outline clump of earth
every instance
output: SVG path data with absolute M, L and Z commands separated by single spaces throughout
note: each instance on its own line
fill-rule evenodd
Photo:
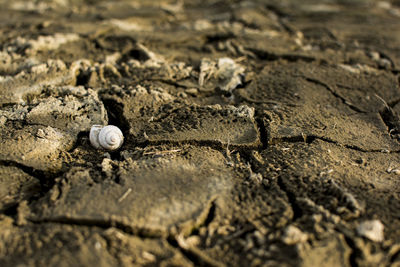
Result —
M 232 1 L 228 0 L 206 1 L 132 1 L 18 0 L 0 2 L 0 137 L 0 266 L 400 266 L 400 2 L 396 0 L 306 1 Z M 124 144 L 116 152 L 97 149 L 90 145 L 89 132 L 92 125 L 116 125 L 124 133 Z

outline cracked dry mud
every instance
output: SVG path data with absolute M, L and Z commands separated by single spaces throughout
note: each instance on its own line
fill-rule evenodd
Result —
M 0 266 L 400 266 L 400 5 L 400 1 L 348 0 L 223 1 L 98 1 L 50 0 L 28 1 L 0 1 Z M 93 149 L 87 137 L 93 124 L 114 124 L 124 132 L 125 142 L 119 151 L 109 152 Z

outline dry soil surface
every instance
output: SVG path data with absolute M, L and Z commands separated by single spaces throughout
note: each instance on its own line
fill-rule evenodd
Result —
M 340 266 L 400 266 L 400 32 L 400 1 L 348 0 L 305 0 L 236 1 L 232 0 L 154 1 L 0 0 L 0 266 Z M 126 138 L 120 150 L 110 152 L 93 148 L 89 141 L 89 129 L 95 124 L 119 126 Z

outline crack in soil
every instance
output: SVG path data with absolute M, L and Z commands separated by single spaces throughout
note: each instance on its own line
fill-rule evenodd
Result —
M 180 235 L 190 236 L 199 228 L 204 226 L 206 227 L 212 222 L 215 217 L 216 204 L 215 203 L 216 198 L 213 198 L 203 210 L 190 227 L 183 227 L 179 233 L 172 232 L 170 233 L 161 229 L 154 229 L 143 226 L 134 225 L 127 223 L 125 223 L 123 218 L 121 219 L 111 215 L 109 218 L 100 218 L 102 219 L 80 217 L 82 218 L 70 217 L 66 215 L 55 216 L 50 218 L 30 218 L 27 220 L 34 224 L 51 223 L 92 227 L 97 227 L 105 229 L 111 228 L 113 227 L 127 234 L 136 236 L 142 238 L 158 238 L 175 236 Z M 187 224 L 184 221 L 182 225 Z
M 280 25 L 281 25 L 288 34 L 295 34 L 296 32 L 296 30 L 291 27 L 285 20 L 285 17 L 288 17 L 288 14 L 287 14 L 282 11 L 276 6 L 275 6 L 272 4 L 266 4 L 265 7 L 268 11 L 272 12 L 278 19 L 277 20 L 279 24 Z
M 168 243 L 173 247 L 177 249 L 189 260 L 194 263 L 195 266 L 205 266 L 220 267 L 225 266 L 225 265 L 211 258 L 199 249 L 193 246 L 186 244 L 184 240 L 179 236 L 173 236 L 175 237 L 171 237 L 167 238 Z
M 91 227 L 98 227 L 104 229 L 115 228 L 129 235 L 143 239 L 150 238 L 152 239 L 157 238 L 165 238 L 172 247 L 176 248 L 189 260 L 195 264 L 195 266 L 225 266 L 225 265 L 211 258 L 205 254 L 198 248 L 187 243 L 184 238 L 185 234 L 183 229 L 180 233 L 169 233 L 159 229 L 152 229 L 141 226 L 133 226 L 120 221 L 112 217 L 108 219 L 82 218 L 73 218 L 66 216 L 59 216 L 54 218 L 43 218 L 41 219 L 29 218 L 28 221 L 34 224 L 53 223 Z M 216 203 L 215 205 L 215 199 L 209 202 L 211 203 L 202 212 L 202 213 L 189 231 L 185 236 L 190 236 L 199 228 L 203 226 L 207 227 L 212 222 L 215 216 Z
M 267 148 L 269 144 L 268 140 L 269 140 L 268 132 L 266 124 L 265 119 L 261 118 L 256 118 L 255 120 L 259 130 L 259 135 L 260 141 L 262 144 L 262 149 L 266 149 Z
M 360 255 L 360 250 L 356 245 L 352 238 L 345 234 L 340 231 L 338 232 L 341 232 L 344 236 L 344 237 L 346 244 L 350 247 L 351 251 L 349 258 L 349 263 L 351 267 L 357 267 L 359 266 L 356 260 Z
M 289 103 L 284 103 L 272 100 L 259 100 L 253 99 L 249 97 L 244 95 L 241 91 L 237 91 L 239 92 L 235 94 L 240 98 L 240 99 L 246 102 L 257 104 L 277 105 L 282 105 L 290 107 L 299 107 L 300 105 Z
M 341 102 L 347 106 L 354 111 L 358 112 L 359 113 L 368 113 L 362 110 L 350 103 L 343 97 L 341 96 L 333 89 L 327 84 L 317 79 L 312 78 L 302 75 L 297 75 L 294 77 L 299 77 L 304 79 L 309 82 L 319 85 L 325 88 L 335 97 L 341 100 Z
M 389 260 L 390 263 L 394 263 L 396 260 L 400 255 L 400 248 L 392 254 Z
M 181 236 L 164 233 L 163 231 L 157 231 L 143 227 L 135 227 L 119 222 L 110 220 L 82 218 L 78 219 L 70 218 L 63 216 L 56 218 L 35 220 L 37 219 L 28 219 L 28 221 L 34 224 L 55 223 L 67 225 L 83 226 L 88 227 L 96 227 L 104 229 L 115 228 L 128 235 L 137 237 L 141 239 L 151 239 L 164 238 L 173 247 L 179 250 L 187 259 L 195 264 L 195 266 L 224 266 L 224 265 L 210 258 L 197 248 L 186 245 Z
M 173 141 L 166 139 L 167 140 L 147 141 L 144 144 L 143 142 L 141 148 L 143 148 L 149 145 L 157 146 L 162 145 L 171 145 L 176 146 L 191 145 L 199 147 L 208 147 L 217 150 L 221 152 L 225 152 L 226 150 L 226 146 L 227 144 L 217 140 L 191 140 L 177 141 Z M 257 149 L 261 146 L 258 144 L 246 144 L 242 145 L 238 144 L 230 144 L 229 142 L 229 147 L 237 150 L 250 149 Z
M 386 104 L 385 108 L 381 111 L 379 113 L 384 123 L 388 128 L 388 131 L 389 135 L 399 141 L 400 137 L 400 121 L 399 117 L 395 112 L 389 105 L 385 103 Z
M 55 173 L 42 171 L 43 170 L 38 170 L 32 167 L 24 165 L 20 163 L 14 161 L 8 160 L 0 160 L 0 166 L 4 166 L 8 167 L 10 166 L 15 167 L 21 170 L 27 174 L 38 180 L 41 186 L 41 196 L 43 196 L 54 186 L 55 182 L 55 178 L 60 176 L 64 173 L 63 172 L 59 172 Z
M 385 149 L 379 150 L 366 150 L 359 147 L 353 145 L 343 144 L 340 143 L 327 138 L 314 135 L 303 135 L 299 136 L 296 136 L 280 138 L 275 138 L 270 141 L 270 144 L 289 143 L 298 143 L 303 142 L 309 144 L 313 143 L 316 140 L 318 140 L 336 145 L 342 147 L 353 150 L 365 153 L 400 153 L 400 149 L 399 151 L 390 151 Z
M 291 207 L 293 212 L 293 216 L 292 221 L 294 222 L 298 219 L 302 217 L 303 213 L 303 212 L 300 205 L 298 204 L 296 196 L 285 184 L 282 177 L 280 175 L 277 180 L 277 184 L 279 187 L 285 194 Z
M 252 48 L 250 47 L 245 47 L 245 49 L 251 52 L 256 55 L 258 59 L 262 60 L 271 61 L 286 60 L 290 62 L 294 62 L 301 61 L 308 62 L 306 63 L 317 61 L 315 57 L 303 55 L 295 54 L 278 54 L 264 50 Z
M 160 230 L 145 228 L 147 227 L 142 227 L 130 225 L 119 221 L 112 218 L 106 219 L 84 218 L 73 218 L 66 216 L 58 216 L 51 218 L 42 218 L 40 219 L 30 218 L 27 220 L 34 224 L 53 223 L 91 227 L 98 227 L 104 229 L 112 228 L 113 227 L 129 235 L 136 236 L 142 238 L 159 238 L 168 236 L 167 234 Z
M 390 106 L 388 107 L 394 108 L 399 102 L 400 104 L 400 98 L 389 102 L 386 103 Z

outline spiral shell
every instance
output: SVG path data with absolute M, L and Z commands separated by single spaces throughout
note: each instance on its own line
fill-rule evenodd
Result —
M 123 143 L 124 138 L 122 133 L 120 129 L 118 127 L 111 125 L 105 126 L 97 125 L 93 125 L 91 128 L 90 134 L 89 136 L 92 146 L 98 149 L 113 150 L 115 150 L 121 147 Z

